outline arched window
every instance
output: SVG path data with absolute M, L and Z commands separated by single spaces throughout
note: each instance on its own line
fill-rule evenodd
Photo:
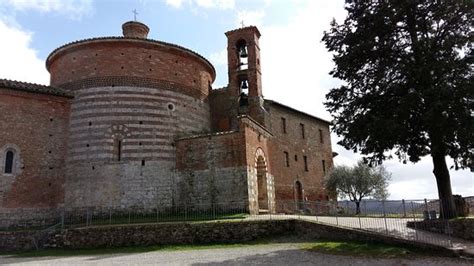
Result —
M 123 145 L 122 140 L 118 139 L 115 139 L 114 142 L 114 157 L 116 161 L 121 161 L 122 159 L 122 151 Z
M 241 39 L 236 43 L 238 62 L 238 70 L 244 70 L 248 69 L 248 49 L 246 41 L 242 39 Z
M 4 173 L 7 174 L 12 174 L 13 170 L 14 156 L 14 152 L 12 151 L 7 151 L 5 155 L 5 160 Z

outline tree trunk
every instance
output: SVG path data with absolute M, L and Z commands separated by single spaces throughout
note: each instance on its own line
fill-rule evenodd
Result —
M 456 210 L 452 194 L 450 179 L 449 171 L 446 162 L 444 153 L 432 153 L 432 156 L 434 168 L 433 172 L 435 176 L 437 184 L 440 206 L 440 218 L 449 219 L 457 217 Z
M 356 215 L 359 215 L 360 213 L 360 201 L 355 201 L 356 207 Z

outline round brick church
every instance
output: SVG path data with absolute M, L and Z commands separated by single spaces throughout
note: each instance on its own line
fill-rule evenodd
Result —
M 184 47 L 147 38 L 149 28 L 143 23 L 131 21 L 122 24 L 123 36 L 86 39 L 66 44 L 53 51 L 46 60 L 46 66 L 51 75 L 50 86 L 0 79 L 0 211 L 2 220 L 29 219 L 47 215 L 57 209 L 91 208 L 152 209 L 161 206 L 219 204 L 244 207 L 251 213 L 276 211 L 276 201 L 291 200 L 297 201 L 327 199 L 321 182 L 332 167 L 332 154 L 329 130 L 329 122 L 274 101 L 263 99 L 262 92 L 259 38 L 261 32 L 254 26 L 240 28 L 227 32 L 229 84 L 225 88 L 212 89 L 216 74 L 215 69 L 206 58 Z

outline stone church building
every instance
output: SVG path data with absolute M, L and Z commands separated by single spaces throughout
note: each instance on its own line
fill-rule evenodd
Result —
M 46 67 L 50 74 L 50 86 L 0 79 L 0 216 L 29 218 L 44 215 L 57 208 L 138 208 L 151 209 L 160 206 L 170 206 L 217 203 L 243 207 L 251 213 L 278 211 L 275 202 L 284 201 L 322 200 L 327 198 L 321 182 L 333 166 L 329 122 L 274 101 L 264 99 L 262 91 L 259 38 L 261 32 L 254 26 L 240 28 L 226 33 L 228 44 L 228 86 L 214 90 L 211 86 L 216 75 L 213 65 L 201 55 L 181 46 L 147 38 L 149 27 L 139 22 L 132 21 L 123 24 L 123 37 L 99 37 L 71 42 L 56 49 L 47 58 Z

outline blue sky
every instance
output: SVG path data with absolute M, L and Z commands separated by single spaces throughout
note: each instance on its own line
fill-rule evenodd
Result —
M 257 25 L 262 33 L 261 41 L 263 92 L 265 97 L 278 101 L 314 115 L 330 120 L 330 116 L 323 107 L 324 95 L 340 82 L 327 75 L 332 67 L 331 56 L 320 41 L 324 30 L 328 29 L 330 20 L 335 17 L 339 21 L 344 19 L 343 0 L 159 0 L 0 0 L 0 77 L 38 83 L 49 84 L 49 77 L 43 62 L 51 51 L 68 42 L 87 38 L 103 36 L 121 36 L 121 24 L 134 18 L 132 10 L 136 9 L 138 13 L 137 20 L 150 26 L 149 38 L 178 44 L 194 50 L 210 60 L 217 69 L 217 78 L 212 87 L 221 87 L 227 85 L 226 40 L 224 33 L 240 26 L 241 20 L 246 25 Z M 393 178 L 389 190 L 393 199 L 406 198 L 437 198 L 436 184 L 432 171 L 431 159 L 428 157 L 416 164 L 401 165 L 396 159 L 385 163 Z M 465 195 L 474 195 L 474 179 L 472 173 L 465 171 L 451 171 L 453 193 Z M 333 149 L 340 154 L 335 160 L 335 164 L 354 164 L 359 157 L 337 145 L 337 136 L 332 136 Z

